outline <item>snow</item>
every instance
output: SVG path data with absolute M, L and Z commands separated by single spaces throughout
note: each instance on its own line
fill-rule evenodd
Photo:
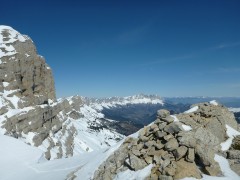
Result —
M 189 131 L 193 129 L 191 128 L 193 127 L 186 125 L 183 124 L 182 126 L 185 131 Z
M 240 135 L 240 132 L 237 131 L 228 125 L 226 125 L 227 132 L 226 130 L 226 132 L 229 138 L 224 142 L 223 142 L 220 144 L 222 148 L 222 151 L 226 151 L 231 147 L 232 141 L 233 140 L 235 136 Z
M 210 104 L 217 106 L 219 104 L 215 101 L 217 100 L 213 100 L 209 102 L 211 103 Z
M 185 113 L 192 113 L 198 110 L 200 108 L 197 106 L 195 106 L 190 109 L 184 112 Z
M 30 55 L 26 53 L 25 54 L 26 57 L 30 57 Z
M 236 113 L 236 112 L 240 112 L 240 108 L 234 108 L 230 107 L 229 109 L 228 107 L 229 111 Z
M 91 153 L 85 153 L 84 155 L 72 157 L 71 158 L 48 161 L 44 160 L 42 151 L 35 147 L 30 146 L 16 139 L 6 136 L 0 135 L 0 168 L 0 176 L 2 180 L 14 180 L 19 179 L 30 180 L 55 179 L 62 180 L 66 179 L 67 175 L 74 170 L 82 168 L 87 171 L 84 171 L 83 176 L 79 176 L 78 179 L 86 180 L 93 175 L 94 172 L 92 170 L 100 164 L 112 153 L 111 149 L 107 151 L 104 149 Z M 89 176 L 85 176 L 86 173 Z
M 183 130 L 188 131 L 192 130 L 192 127 L 184 124 L 181 122 L 179 120 L 176 116 L 177 115 L 170 115 L 174 120 L 174 122 L 179 122 L 181 125 L 183 129 Z
M 134 171 L 128 170 L 118 173 L 114 179 L 115 180 L 121 180 L 125 179 L 130 180 L 142 180 L 149 176 L 151 172 L 151 170 L 153 166 L 154 165 L 150 164 L 149 165 L 142 169 L 137 171 Z
M 12 28 L 8 26 L 0 25 L 0 58 L 4 57 L 5 56 L 11 56 L 17 53 L 15 49 L 11 44 L 15 42 L 16 41 L 25 42 L 27 40 L 26 37 L 25 37 L 18 32 Z M 3 34 L 2 33 L 6 30 L 9 35 L 8 34 L 8 38 L 4 38 Z M 1 64 L 3 62 L 1 61 L 0 61 Z M 1 50 L 4 49 L 4 51 Z

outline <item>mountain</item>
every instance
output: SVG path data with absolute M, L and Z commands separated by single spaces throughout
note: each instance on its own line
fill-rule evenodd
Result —
M 206 180 L 217 179 L 239 179 L 240 172 L 239 169 L 239 150 L 236 150 L 239 144 L 240 133 L 235 129 L 239 129 L 233 115 L 227 108 L 215 103 L 203 103 L 201 104 L 195 104 L 191 109 L 184 113 L 171 115 L 169 111 L 165 110 L 158 111 L 158 116 L 155 122 L 147 126 L 136 133 L 128 137 L 111 147 L 107 147 L 95 151 L 82 153 L 83 154 L 57 160 L 45 161 L 42 155 L 43 151 L 35 147 L 32 147 L 14 138 L 0 135 L 0 152 L 1 156 L 0 167 L 0 177 L 4 179 L 37 179 L 79 179 L 84 180 L 91 179 L 95 180 L 106 179 L 114 179 L 118 180 L 123 179 L 182 179 L 186 177 L 194 178 L 202 178 Z
M 35 46 L 32 40 L 27 35 L 22 35 L 11 27 L 5 26 L 0 26 L 0 105 L 0 133 L 6 135 L 11 136 L 31 145 L 37 147 L 45 152 L 46 159 L 53 159 L 73 156 L 87 151 L 90 152 L 101 148 L 110 146 L 121 140 L 124 136 L 116 132 L 114 129 L 106 127 L 97 128 L 102 123 L 98 120 L 103 116 L 83 103 L 85 101 L 79 96 L 63 99 L 56 99 L 54 81 L 51 68 L 47 65 L 44 58 L 38 54 Z
M 0 26 L 0 148 L 0 179 L 7 179 L 11 180 L 20 179 L 92 179 L 96 180 L 111 179 L 179 179 L 190 177 L 209 179 L 210 176 L 215 176 L 219 179 L 239 179 L 240 171 L 239 159 L 240 155 L 240 136 L 239 127 L 232 112 L 222 105 L 213 101 L 192 105 L 188 111 L 189 104 L 173 103 L 156 96 L 138 95 L 126 97 L 118 97 L 99 99 L 74 96 L 67 98 L 56 99 L 54 81 L 52 70 L 46 63 L 44 58 L 38 54 L 33 41 L 27 36 L 21 34 L 9 26 Z M 123 135 L 138 131 L 127 137 Z M 140 129 L 144 124 L 144 128 Z

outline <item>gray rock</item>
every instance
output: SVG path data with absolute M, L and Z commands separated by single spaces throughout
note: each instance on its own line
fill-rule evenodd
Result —
M 181 145 L 186 146 L 190 148 L 194 148 L 196 145 L 196 139 L 194 137 L 194 133 L 192 132 L 186 132 L 184 133 L 178 138 L 180 146 Z
M 165 145 L 165 149 L 169 151 L 172 151 L 178 148 L 178 144 L 179 145 L 176 139 L 174 138 L 170 139 Z
M 160 130 L 162 130 L 166 127 L 167 123 L 162 121 L 163 122 L 158 125 Z
M 227 152 L 227 158 L 230 159 L 239 159 L 240 161 L 240 150 L 230 150 L 228 151 Z
M 173 152 L 176 159 L 177 160 L 181 159 L 187 152 L 188 150 L 189 149 L 185 146 L 181 146 L 179 147 L 175 150 Z
M 161 138 L 167 135 L 167 133 L 165 132 L 157 131 L 156 133 L 155 131 L 155 135 L 157 138 Z
M 186 161 L 191 162 L 191 163 L 194 162 L 195 158 L 195 152 L 193 148 L 188 148 L 187 156 L 186 157 Z
M 182 128 L 178 127 L 180 126 L 176 124 L 178 123 L 171 123 L 167 125 L 164 129 L 164 131 L 172 134 L 177 133 L 180 131 L 182 131 Z
M 160 109 L 162 110 L 158 110 L 157 113 L 158 117 L 163 118 L 165 118 L 170 115 L 170 112 L 168 110 Z
M 160 175 L 159 178 L 159 180 L 173 180 L 173 177 L 171 176 L 164 175 Z

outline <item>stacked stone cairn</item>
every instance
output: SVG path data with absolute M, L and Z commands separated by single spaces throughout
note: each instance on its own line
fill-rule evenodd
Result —
M 198 105 L 198 110 L 190 113 L 183 113 L 175 116 L 171 116 L 168 110 L 159 110 L 157 114 L 157 119 L 151 124 L 140 130 L 137 137 L 131 136 L 126 139 L 122 144 L 95 172 L 93 179 L 102 179 L 106 180 L 114 179 L 119 172 L 122 172 L 127 170 L 136 171 L 140 170 L 152 164 L 151 174 L 145 179 L 158 180 L 158 179 L 163 180 L 182 179 L 186 177 L 191 177 L 199 179 L 205 174 L 212 176 L 223 176 L 219 164 L 214 159 L 216 153 L 226 157 L 226 152 L 222 152 L 220 145 L 222 141 L 213 130 L 215 130 L 210 122 L 213 120 L 219 130 L 224 132 L 223 137 L 225 142 L 227 138 L 226 131 L 225 117 L 228 117 L 229 124 L 237 127 L 235 120 L 227 109 L 221 105 L 212 105 L 209 103 L 202 103 Z M 218 123 L 220 124 L 218 128 Z

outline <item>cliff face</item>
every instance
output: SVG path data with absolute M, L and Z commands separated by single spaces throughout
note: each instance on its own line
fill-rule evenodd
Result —
M 56 99 L 54 81 L 51 68 L 47 65 L 43 57 L 37 54 L 36 47 L 29 37 L 21 34 L 12 28 L 7 26 L 0 26 L 0 133 L 17 138 L 33 146 L 36 146 L 43 150 L 47 159 L 52 159 L 72 156 L 83 152 L 96 150 L 96 149 L 109 146 L 124 137 L 119 134 L 106 128 L 94 130 L 88 130 L 88 127 L 95 127 L 99 122 L 95 119 L 98 117 L 88 117 L 87 110 L 84 109 L 83 99 L 78 96 L 65 99 Z M 102 131 L 102 136 L 97 134 Z
M 0 89 L 2 93 L 6 91 L 9 92 L 8 96 L 16 96 L 22 98 L 16 104 L 21 108 L 32 105 L 37 105 L 46 103 L 49 99 L 56 100 L 54 82 L 51 69 L 46 63 L 43 57 L 37 54 L 36 48 L 32 41 L 28 36 L 22 35 L 18 32 L 10 27 L 6 26 L 0 26 L 0 55 L 1 59 L 0 66 L 1 73 L 0 74 Z

